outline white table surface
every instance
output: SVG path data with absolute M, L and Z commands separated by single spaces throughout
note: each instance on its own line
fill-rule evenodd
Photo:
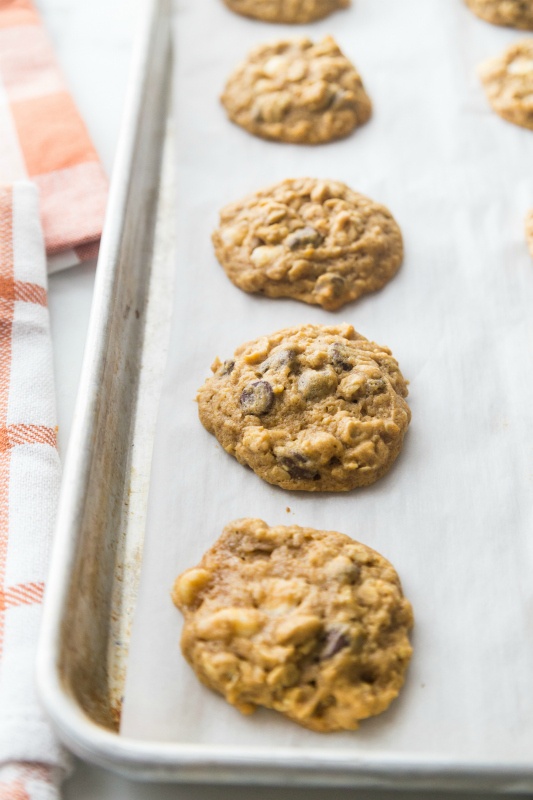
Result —
M 36 0 L 53 40 L 72 92 L 84 116 L 106 169 L 111 173 L 116 146 L 138 9 L 143 0 Z M 419 800 L 430 797 L 434 800 L 443 800 L 452 795 L 441 793 L 370 792 L 362 790 L 271 788 L 159 785 L 135 783 L 92 766 L 79 763 L 65 787 L 65 797 L 69 800 L 139 800 L 246 800 L 253 795 L 254 800 L 343 800 L 356 797 L 360 800 Z M 60 450 L 63 455 L 67 446 L 79 379 L 94 283 L 94 264 L 82 266 L 51 276 L 49 290 L 57 388 Z M 453 794 L 456 800 L 483 798 L 489 800 L 495 796 L 484 794 Z

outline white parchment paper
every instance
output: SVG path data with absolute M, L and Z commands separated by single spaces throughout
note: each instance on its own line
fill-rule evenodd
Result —
M 533 755 L 533 268 L 524 240 L 522 218 L 533 202 L 533 133 L 503 122 L 488 108 L 474 66 L 521 35 L 481 22 L 457 0 L 354 0 L 352 8 L 315 25 L 290 28 L 263 24 L 234 16 L 219 0 L 179 0 L 176 15 L 177 225 L 179 245 L 173 332 L 157 430 L 142 579 L 134 626 L 121 732 L 134 738 L 239 746 L 347 749 L 359 754 L 422 754 L 455 760 L 525 762 Z M 181 619 L 168 594 L 176 574 L 197 562 L 229 520 L 255 515 L 272 524 L 294 523 L 345 532 L 383 553 L 397 568 L 415 612 L 414 656 L 404 691 L 386 714 L 364 723 L 358 732 L 323 736 L 305 730 L 266 710 L 246 718 L 199 684 L 178 650 Z M 348 321 L 369 338 L 391 347 L 410 383 L 411 424 L 401 456 L 389 475 L 372 487 L 341 495 L 293 494 L 271 487 L 229 457 L 199 423 L 194 397 L 216 355 L 227 359 L 239 343 L 289 325 Z M 282 178 L 306 175 L 339 179 L 390 207 L 405 233 L 406 257 L 401 271 L 385 289 L 334 314 L 301 303 L 247 296 L 230 283 L 213 255 L 210 238 L 220 206 Z M 252 44 L 298 32 L 318 37 L 331 32 L 360 71 L 375 108 L 372 121 L 343 142 L 311 148 L 261 141 L 229 123 L 217 99 L 226 77 Z

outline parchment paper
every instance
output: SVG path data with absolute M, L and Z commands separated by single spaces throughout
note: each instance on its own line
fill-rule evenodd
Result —
M 522 35 L 481 22 L 456 0 L 354 0 L 353 7 L 318 24 L 291 28 L 263 24 L 234 16 L 219 0 L 179 0 L 176 15 L 177 228 L 179 245 L 173 330 L 157 430 L 142 579 L 134 626 L 121 732 L 134 738 L 240 746 L 347 748 L 358 754 L 423 754 L 461 760 L 524 762 L 533 754 L 533 266 L 524 241 L 522 218 L 533 202 L 533 133 L 504 122 L 490 110 L 475 73 L 475 65 Z M 181 617 L 169 597 L 175 575 L 197 562 L 229 520 L 255 515 L 272 524 L 294 523 L 345 532 L 380 551 L 396 566 L 415 611 L 414 656 L 404 691 L 388 712 L 363 724 L 358 732 L 320 736 L 263 709 L 247 719 L 198 682 L 179 651 Z M 391 347 L 410 383 L 412 419 L 404 450 L 389 475 L 373 486 L 342 495 L 289 493 L 267 485 L 225 453 L 199 423 L 194 397 L 216 355 L 228 359 L 237 345 L 259 335 L 308 321 L 319 323 L 348 321 L 369 338 Z M 220 206 L 287 176 L 335 177 L 390 207 L 404 231 L 406 255 L 402 270 L 384 290 L 332 314 L 306 304 L 248 296 L 230 283 L 213 255 L 210 238 Z M 254 43 L 301 32 L 317 38 L 331 32 L 359 69 L 374 104 L 373 120 L 345 141 L 313 148 L 260 141 L 230 123 L 217 100 L 226 76 Z

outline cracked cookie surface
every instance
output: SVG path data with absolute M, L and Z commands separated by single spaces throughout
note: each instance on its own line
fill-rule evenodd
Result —
M 303 24 L 324 18 L 338 9 L 347 8 L 350 4 L 350 0 L 224 0 L 225 4 L 232 10 L 242 15 L 266 22 L 290 24 Z
M 302 178 L 284 181 L 225 207 L 221 212 L 219 226 L 212 236 L 216 255 L 231 281 L 244 291 L 264 294 L 269 297 L 291 297 L 332 311 L 367 293 L 382 288 L 399 269 L 403 256 L 403 243 L 400 229 L 388 209 L 353 191 L 341 182 Z
M 345 137 L 368 120 L 371 114 L 371 104 L 357 70 L 342 53 L 331 36 L 316 43 L 305 37 L 292 38 L 262 45 L 255 48 L 229 78 L 221 99 L 230 119 L 251 133 L 267 139 L 296 143 L 317 144 Z
M 492 107 L 502 118 L 517 125 L 528 128 L 533 130 L 533 39 L 524 39 L 508 47 L 500 57 L 490 59 L 480 65 L 478 69 L 478 73 Z
M 343 534 L 293 526 L 270 527 L 259 519 L 240 519 L 226 526 L 220 538 L 196 566 L 175 579 L 172 597 L 185 619 L 181 643 L 182 651 L 201 681 L 244 713 L 252 713 L 258 705 L 277 710 L 302 725 L 318 732 L 356 729 L 360 720 L 383 712 L 400 692 L 412 652 L 408 634 L 414 622 L 410 603 L 404 598 L 399 577 L 390 563 L 375 551 Z
M 527 30 L 533 30 L 533 5 L 530 0 L 465 0 L 470 9 L 481 18 L 488 22 L 493 24 Z
M 407 385 L 391 352 L 358 334 L 351 325 L 327 326 L 311 324 L 282 330 L 237 347 L 233 358 L 222 362 L 217 358 L 211 368 L 214 373 L 199 390 L 197 396 L 200 419 L 205 428 L 217 438 L 226 451 L 269 483 L 291 490 L 318 491 L 346 491 L 375 482 L 387 472 L 399 453 L 411 415 L 406 401 Z

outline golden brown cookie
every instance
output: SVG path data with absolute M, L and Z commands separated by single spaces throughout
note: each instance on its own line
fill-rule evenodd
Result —
M 224 0 L 225 4 L 232 10 L 242 15 L 270 23 L 303 24 L 321 19 L 339 9 L 346 8 L 350 5 L 350 0 Z
M 387 472 L 399 453 L 411 416 L 406 400 L 407 385 L 389 349 L 369 341 L 347 324 L 336 326 L 306 325 L 282 330 L 239 346 L 232 359 L 222 362 L 217 358 L 212 367 L 213 374 L 198 391 L 199 416 L 204 427 L 217 438 L 226 451 L 269 483 L 291 490 L 318 491 L 346 491 L 375 482 Z
M 185 572 L 174 582 L 173 601 L 186 617 L 181 642 L 183 653 L 201 681 L 247 715 L 260 706 L 277 710 L 303 726 L 319 732 L 357 729 L 360 720 L 383 712 L 400 692 L 412 652 L 408 634 L 413 624 L 412 608 L 404 597 L 398 575 L 390 563 L 373 550 L 343 534 L 293 526 L 270 527 L 259 519 L 241 519 L 229 524 L 198 566 Z
M 500 116 L 508 121 L 520 126 L 533 129 L 533 39 L 526 39 L 515 43 L 506 49 L 500 57 L 490 59 L 479 66 L 478 72 L 490 103 L 493 108 Z
M 296 143 L 311 144 L 323 143 L 344 137 L 368 120 L 371 114 L 371 105 L 357 70 L 342 53 L 333 39 L 328 36 L 316 44 L 306 37 L 292 38 L 262 45 L 255 48 L 230 76 L 221 99 L 230 119 L 251 133 L 267 139 Z
M 528 30 L 533 30 L 533 3 L 529 0 L 465 0 L 470 9 L 484 20 L 493 24 Z
M 532 257 L 533 257 L 533 210 L 530 210 L 526 216 L 525 223 L 525 232 L 527 244 Z
M 366 293 L 382 288 L 398 270 L 403 258 L 403 243 L 400 229 L 387 209 L 339 182 L 305 178 L 284 181 L 224 208 L 220 215 L 220 225 L 212 237 L 217 257 L 232 282 L 244 291 L 264 294 L 270 297 L 289 297 L 334 310 Z

